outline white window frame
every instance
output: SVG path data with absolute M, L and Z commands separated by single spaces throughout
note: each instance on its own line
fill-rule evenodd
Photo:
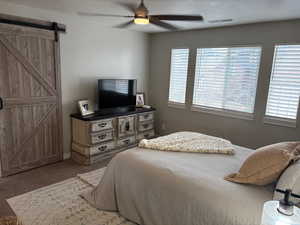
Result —
M 296 120 L 285 118 L 278 117 L 268 116 L 265 115 L 263 121 L 263 123 L 273 125 L 288 127 L 295 128 L 297 127 L 297 120 Z M 298 108 L 298 113 L 299 111 L 299 106 Z
M 255 96 L 253 113 L 244 112 L 225 109 L 221 109 L 213 107 L 203 106 L 192 104 L 191 109 L 191 111 L 205 113 L 220 116 L 238 119 L 247 120 L 254 120 L 255 118 L 255 112 L 257 99 L 257 95 L 258 85 L 261 68 L 262 57 L 263 47 L 260 45 L 235 45 L 233 46 L 217 46 L 203 47 L 199 47 L 196 49 L 203 48 L 234 48 L 253 47 L 257 47 L 261 49 L 260 56 L 260 61 L 258 66 L 257 75 L 257 80 Z M 196 72 L 196 64 L 195 62 L 195 67 L 194 72 Z M 194 94 L 194 89 L 195 87 L 193 83 L 193 85 L 193 92 Z M 196 56 L 197 58 L 197 53 Z M 195 61 L 197 60 L 196 58 Z M 195 78 L 194 81 L 195 83 Z
M 225 109 L 219 109 L 217 108 L 204 106 L 192 105 L 191 110 L 191 111 L 205 113 L 220 116 L 232 118 L 238 119 L 249 120 L 254 120 L 254 113 L 250 113 L 237 111 Z
M 191 50 L 189 47 L 183 46 L 184 47 L 180 47 L 170 48 L 171 55 L 170 56 L 169 72 L 168 87 L 168 91 L 167 102 L 168 102 L 167 106 L 171 108 L 181 109 L 185 109 L 186 108 L 187 98 L 188 81 L 189 77 L 190 60 L 191 58 Z M 185 103 L 176 102 L 172 101 L 169 100 L 170 87 L 171 87 L 170 83 L 171 79 L 171 75 L 172 59 L 172 50 L 176 50 L 177 49 L 187 49 L 189 52 L 188 56 L 187 73 L 186 89 L 185 92 Z
M 269 94 L 269 90 L 268 89 L 268 94 L 265 106 L 265 110 L 264 114 L 263 123 L 266 124 L 281 126 L 285 127 L 296 128 L 297 126 L 297 122 L 299 117 L 300 109 L 300 98 L 299 96 L 298 104 L 297 115 L 296 119 L 292 119 L 280 117 L 277 117 L 266 115 L 268 98 Z M 300 45 L 300 43 L 275 43 L 273 47 L 273 48 L 272 67 L 270 75 L 269 83 L 268 88 L 270 88 L 270 85 L 275 63 L 275 52 L 276 46 L 281 45 Z
M 186 107 L 186 103 L 182 103 L 170 101 L 168 101 L 168 107 L 180 109 L 185 109 Z

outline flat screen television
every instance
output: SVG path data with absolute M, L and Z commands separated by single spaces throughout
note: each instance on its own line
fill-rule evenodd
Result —
M 103 109 L 111 108 L 124 107 L 132 107 L 136 105 L 136 99 L 137 81 L 132 79 L 133 80 L 123 79 L 102 79 L 98 80 L 98 105 L 100 110 Z

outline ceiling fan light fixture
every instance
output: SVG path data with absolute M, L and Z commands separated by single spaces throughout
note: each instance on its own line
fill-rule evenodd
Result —
M 192 15 L 170 14 L 163 14 L 155 15 L 149 14 L 149 10 L 148 9 L 145 5 L 143 0 L 139 0 L 140 2 L 139 6 L 134 5 L 130 3 L 123 3 L 119 2 L 118 4 L 125 8 L 133 14 L 131 15 L 116 15 L 97 13 L 78 13 L 81 15 L 96 16 L 117 17 L 122 18 L 126 18 L 129 20 L 128 21 L 118 25 L 114 27 L 119 28 L 124 28 L 128 27 L 133 24 L 141 25 L 145 25 L 152 24 L 161 28 L 162 28 L 173 31 L 178 30 L 179 28 L 169 23 L 168 21 L 179 21 L 202 22 L 204 18 L 200 15 Z
M 135 24 L 140 25 L 146 25 L 150 23 L 149 18 L 135 18 L 134 21 Z

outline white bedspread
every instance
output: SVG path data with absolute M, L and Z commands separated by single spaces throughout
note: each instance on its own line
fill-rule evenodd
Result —
M 223 177 L 238 170 L 243 160 L 250 154 L 251 150 L 235 146 L 236 155 L 220 155 L 157 151 L 135 148 L 118 154 L 110 163 L 99 185 L 92 191 L 83 195 L 91 204 L 100 209 L 112 211 L 119 211 L 122 216 L 139 224 L 148 225 L 259 225 L 263 203 L 268 200 L 272 199 L 273 193 L 272 186 L 262 187 L 232 183 L 224 180 Z

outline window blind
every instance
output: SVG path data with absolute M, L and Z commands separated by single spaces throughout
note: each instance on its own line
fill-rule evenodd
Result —
M 300 89 L 300 45 L 276 45 L 275 48 L 273 64 L 269 89 L 269 91 L 266 111 L 266 115 L 269 116 L 284 118 L 289 119 L 297 119 L 297 114 L 299 101 Z
M 194 88 L 193 101 L 193 106 L 197 107 L 201 106 L 242 112 L 253 113 L 254 109 L 255 100 L 259 66 L 260 63 L 261 47 L 235 47 L 233 48 L 203 48 L 197 49 L 197 53 Z
M 172 49 L 171 54 L 171 69 L 170 76 L 169 97 L 169 102 L 174 103 L 179 103 L 183 104 L 185 103 L 186 91 L 186 87 L 187 77 L 188 67 L 189 49 Z

